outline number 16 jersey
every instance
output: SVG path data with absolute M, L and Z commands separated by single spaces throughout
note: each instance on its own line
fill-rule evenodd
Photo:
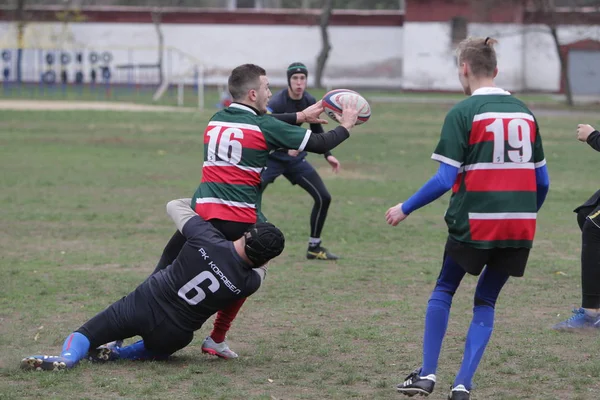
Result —
M 532 247 L 536 227 L 537 205 L 537 190 L 535 169 L 546 164 L 537 122 L 533 114 L 521 101 L 500 88 L 482 88 L 475 91 L 472 96 L 453 107 L 446 117 L 439 142 L 432 156 L 433 159 L 459 168 L 459 173 L 453 187 L 449 207 L 445 216 L 451 238 L 477 248 Z
M 267 162 L 270 151 L 278 149 L 291 149 L 303 151 L 311 134 L 310 130 L 282 122 L 269 115 L 260 115 L 255 109 L 239 103 L 234 103 L 227 108 L 216 113 L 211 119 L 204 133 L 204 161 L 202 169 L 202 180 L 192 200 L 192 208 L 205 220 L 218 219 L 246 223 L 253 223 L 263 219 L 260 209 L 261 202 L 260 175 Z

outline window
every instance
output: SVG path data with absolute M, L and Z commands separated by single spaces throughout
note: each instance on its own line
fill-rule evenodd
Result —
M 452 46 L 454 47 L 460 43 L 463 40 L 467 38 L 468 28 L 468 22 L 466 18 L 461 16 L 457 16 L 452 18 L 450 22 L 451 24 L 451 36 Z
M 255 0 L 237 0 L 236 3 L 237 8 L 255 8 Z

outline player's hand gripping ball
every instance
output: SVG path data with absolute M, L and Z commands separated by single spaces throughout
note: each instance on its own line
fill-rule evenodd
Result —
M 337 121 L 336 114 L 341 115 L 342 113 L 342 106 L 349 96 L 358 96 L 357 108 L 359 112 L 356 125 L 360 125 L 367 121 L 371 115 L 371 108 L 367 100 L 358 93 L 354 91 L 346 89 L 338 89 L 327 92 L 322 100 L 324 111 L 329 117 L 335 121 Z

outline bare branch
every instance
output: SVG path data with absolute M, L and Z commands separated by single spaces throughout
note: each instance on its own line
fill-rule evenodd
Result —
M 324 73 L 325 65 L 328 58 L 331 47 L 328 34 L 328 30 L 329 22 L 333 7 L 333 0 L 324 0 L 323 6 L 319 21 L 322 39 L 322 48 L 317 60 L 317 64 L 315 78 L 315 85 L 318 87 L 322 87 L 322 77 Z

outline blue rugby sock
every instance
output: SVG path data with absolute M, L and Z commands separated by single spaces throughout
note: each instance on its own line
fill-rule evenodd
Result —
M 120 359 L 139 360 L 166 360 L 170 355 L 161 354 L 145 349 L 143 339 L 128 346 L 122 347 L 118 350 L 119 357 Z
M 469 390 L 472 388 L 472 380 L 474 375 L 481 360 L 493 331 L 495 309 L 492 306 L 475 306 L 473 317 L 466 339 L 464 355 L 460 369 L 454 381 L 453 387 L 462 384 Z
M 452 300 L 452 295 L 444 291 L 434 290 L 429 300 L 425 318 L 425 326 L 423 344 L 423 360 L 422 369 L 420 375 L 423 376 L 436 373 L 440 353 L 443 341 L 447 328 Z
M 90 346 L 90 342 L 86 336 L 78 332 L 74 332 L 68 336 L 63 345 L 61 356 L 76 363 L 82 359 L 87 355 Z

